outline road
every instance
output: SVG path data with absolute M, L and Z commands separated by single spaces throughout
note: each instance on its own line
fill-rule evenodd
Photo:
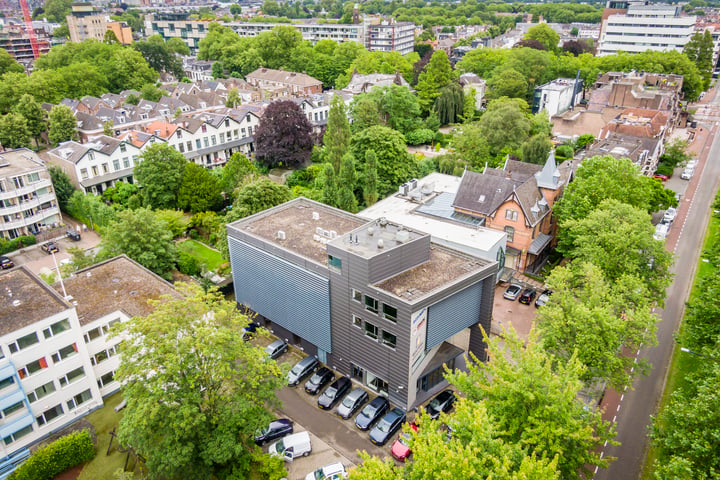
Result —
M 717 112 L 718 117 L 702 116 L 699 124 L 706 129 L 711 129 L 708 141 L 699 157 L 700 163 L 684 197 L 679 213 L 667 241 L 667 247 L 675 253 L 675 263 L 673 269 L 674 283 L 669 287 L 664 309 L 658 309 L 657 313 L 661 319 L 657 329 L 658 346 L 641 350 L 637 353 L 653 366 L 649 375 L 639 377 L 633 384 L 634 389 L 619 393 L 609 392 L 603 405 L 615 407 L 606 412 L 606 418 L 617 420 L 617 439 L 619 446 L 606 446 L 604 455 L 618 458 L 607 469 L 598 471 L 594 478 L 598 480 L 637 480 L 641 474 L 649 442 L 647 434 L 650 426 L 650 416 L 655 415 L 664 387 L 668 368 L 674 345 L 673 334 L 678 328 L 693 279 L 701 248 L 701 244 L 710 214 L 710 208 L 720 173 L 720 141 L 717 134 L 717 122 L 720 118 L 720 95 L 714 91 L 709 107 L 703 109 L 703 113 Z

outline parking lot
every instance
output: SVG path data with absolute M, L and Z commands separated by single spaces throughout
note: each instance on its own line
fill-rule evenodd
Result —
M 296 432 L 306 430 L 311 433 L 312 453 L 307 457 L 301 457 L 286 465 L 289 473 L 288 480 L 301 480 L 314 469 L 339 461 L 349 468 L 360 463 L 358 452 L 364 450 L 374 456 L 390 458 L 390 447 L 399 433 L 394 434 L 382 448 L 370 443 L 368 432 L 359 430 L 355 425 L 354 420 L 357 413 L 347 420 L 343 420 L 335 414 L 335 409 L 323 410 L 317 406 L 318 395 L 313 396 L 306 393 L 303 386 L 309 375 L 295 387 L 285 387 L 277 394 L 283 405 L 277 413 L 279 417 L 293 420 Z M 290 368 L 305 356 L 292 347 L 278 359 L 279 364 L 288 363 Z M 269 344 L 274 338 L 259 338 L 253 341 L 262 346 Z M 370 395 L 370 400 L 377 395 L 366 389 Z M 353 388 L 362 385 L 353 380 Z

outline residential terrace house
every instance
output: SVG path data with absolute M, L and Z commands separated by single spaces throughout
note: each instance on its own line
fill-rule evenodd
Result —
M 247 82 L 254 86 L 267 91 L 269 96 L 274 97 L 292 95 L 308 95 L 322 93 L 322 82 L 306 74 L 265 68 L 260 68 L 246 75 Z
M 257 313 L 257 320 L 281 338 L 299 347 L 334 369 L 407 409 L 423 402 L 448 383 L 443 379 L 444 365 L 451 369 L 461 365 L 463 356 L 468 350 L 484 360 L 485 356 L 480 326 L 489 332 L 497 264 L 433 242 L 430 235 L 381 218 L 370 222 L 357 216 L 301 197 L 228 225 L 228 241 L 237 302 Z

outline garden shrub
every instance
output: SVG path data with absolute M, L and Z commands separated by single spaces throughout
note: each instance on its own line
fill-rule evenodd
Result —
M 177 267 L 180 272 L 184 274 L 192 276 L 196 276 L 200 274 L 200 266 L 198 260 L 194 257 L 187 253 L 183 251 L 179 250 L 178 253 Z
M 31 235 L 29 236 L 20 236 L 12 240 L 8 240 L 0 238 L 0 254 L 3 254 L 14 251 L 27 246 L 33 245 L 37 243 L 36 238 Z
M 51 480 L 57 475 L 75 466 L 91 460 L 96 454 L 91 436 L 87 429 L 69 434 L 48 445 L 37 450 L 23 463 L 15 470 L 9 478 L 11 480 Z

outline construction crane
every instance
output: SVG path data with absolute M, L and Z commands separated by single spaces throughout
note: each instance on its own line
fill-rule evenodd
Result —
M 27 0 L 19 0 L 23 13 L 24 20 L 26 27 L 27 32 L 29 37 L 34 58 L 36 59 L 40 57 L 40 52 L 36 35 L 35 34 L 29 9 L 27 2 Z

